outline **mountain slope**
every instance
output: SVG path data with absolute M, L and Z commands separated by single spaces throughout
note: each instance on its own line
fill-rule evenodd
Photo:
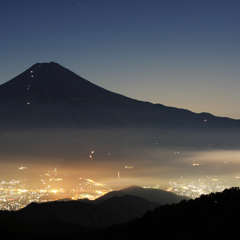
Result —
M 240 192 L 239 188 L 226 189 L 222 192 L 214 193 L 207 195 L 203 195 L 197 199 L 186 201 L 182 201 L 177 204 L 160 206 L 151 211 L 149 211 L 141 217 L 126 223 L 113 225 L 107 228 L 99 230 L 85 227 L 72 223 L 53 221 L 46 221 L 42 222 L 25 224 L 9 217 L 9 212 L 4 212 L 0 211 L 0 228 L 2 232 L 8 232 L 8 237 L 17 238 L 22 236 L 26 239 L 54 239 L 52 238 L 62 239 L 128 239 L 144 237 L 149 238 L 153 238 L 157 236 L 167 237 L 173 239 L 193 239 L 197 236 L 206 239 L 235 238 L 238 227 L 239 206 L 240 198 Z
M 107 199 L 117 196 L 123 196 L 128 194 L 131 195 L 143 198 L 149 201 L 158 203 L 158 204 L 162 205 L 176 203 L 180 202 L 180 201 L 185 199 L 185 200 L 189 199 L 189 198 L 182 196 L 177 195 L 160 189 L 148 189 L 142 188 L 138 186 L 130 186 L 130 187 L 117 191 L 113 191 L 106 194 L 99 198 L 94 201 L 95 204 L 99 204 Z
M 109 91 L 89 82 L 67 69 L 54 62 L 49 63 L 37 63 L 16 77 L 0 86 L 0 125 L 2 129 L 23 128 L 81 127 L 106 126 L 150 126 L 167 127 L 165 126 L 177 127 L 181 126 L 188 127 L 219 127 L 240 126 L 239 121 L 223 118 L 218 118 L 208 114 L 196 114 L 187 110 L 180 109 L 164 106 L 160 104 L 153 104 L 146 102 L 138 101 Z M 208 122 L 203 121 L 207 119 L 212 120 Z
M 91 201 L 86 202 L 81 200 L 77 201 L 57 201 L 38 204 L 36 203 L 32 203 L 26 207 L 18 211 L 12 212 L 6 212 L 6 216 L 18 221 L 25 223 L 37 223 L 50 221 L 71 223 L 89 227 L 107 227 L 111 225 L 129 221 L 137 217 L 140 217 L 149 210 L 152 210 L 162 204 L 172 204 L 188 198 L 176 195 L 162 190 L 150 189 L 146 189 L 136 186 L 132 186 L 119 191 L 114 191 L 113 194 L 105 194 L 106 197 Z
M 141 216 L 148 210 L 152 210 L 160 204 L 149 202 L 143 198 L 127 195 L 122 197 L 114 197 L 105 201 L 98 205 L 77 201 L 60 202 L 58 201 L 54 202 L 40 203 L 42 204 L 33 203 L 29 205 L 25 208 L 16 212 L 9 212 L 8 216 L 18 221 L 29 223 L 36 223 L 50 221 L 64 222 L 82 225 L 82 226 L 95 227 L 106 227 L 111 225 L 120 223 L 128 221 Z
M 159 235 L 166 236 L 170 239 L 193 239 L 197 237 L 203 239 L 214 239 L 233 238 L 236 236 L 236 232 L 238 228 L 239 221 L 237 220 L 240 212 L 240 192 L 239 188 L 233 188 L 229 189 L 226 189 L 222 192 L 212 193 L 208 195 L 203 195 L 200 197 L 193 200 L 183 201 L 177 204 L 161 206 L 153 210 L 146 213 L 142 217 L 131 222 L 120 226 L 113 226 L 107 229 L 98 239 L 110 239 L 114 235 L 116 239 L 129 239 L 143 237 L 151 238 Z

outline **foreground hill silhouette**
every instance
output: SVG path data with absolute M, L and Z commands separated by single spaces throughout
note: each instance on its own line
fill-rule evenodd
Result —
M 12 212 L 8 215 L 21 222 L 29 223 L 39 223 L 49 221 L 62 222 L 78 224 L 83 226 L 92 227 L 107 227 L 111 225 L 128 221 L 141 216 L 148 210 L 151 210 L 160 205 L 159 204 L 150 202 L 144 199 L 130 195 L 126 195 L 122 197 L 115 197 L 108 199 L 100 204 L 96 205 L 95 204 L 77 201 L 59 202 L 60 201 L 37 204 L 38 203 L 32 203 L 25 208 L 16 212 Z
M 194 200 L 185 201 L 184 200 L 177 204 L 161 206 L 158 208 L 143 215 L 142 217 L 122 226 L 114 226 L 110 228 L 102 235 L 102 239 L 110 239 L 111 234 L 115 233 L 116 239 L 128 239 L 141 237 L 166 236 L 171 239 L 195 239 L 196 237 L 200 239 L 219 239 L 235 237 L 239 222 L 238 218 L 240 211 L 240 189 L 236 187 L 237 188 L 226 189 L 222 192 L 216 193 L 212 193 L 208 195 L 204 195 Z
M 8 215 L 21 222 L 30 223 L 36 223 L 48 221 L 56 221 L 72 223 L 90 227 L 107 227 L 111 225 L 128 221 L 141 216 L 148 210 L 151 210 L 162 204 L 172 204 L 188 198 L 161 190 L 151 189 L 145 189 L 137 186 L 133 186 L 114 193 L 103 198 L 92 201 L 85 201 L 81 200 L 77 201 L 60 201 L 37 204 L 38 203 L 32 203 L 23 209 L 15 212 L 10 212 Z
M 116 126 L 133 126 L 184 127 L 204 128 L 213 127 L 240 127 L 239 121 L 223 118 L 219 118 L 206 113 L 196 114 L 187 110 L 164 106 L 160 104 L 152 104 L 148 102 L 138 101 L 109 91 L 89 82 L 67 69 L 54 62 L 49 63 L 37 63 L 16 77 L 0 86 L 0 125 L 2 129 L 17 129 L 21 128 L 25 129 L 38 128 L 81 127 L 105 126 L 109 127 Z
M 165 205 L 156 208 L 152 211 L 149 211 L 141 217 L 123 224 L 113 225 L 107 228 L 97 229 L 82 227 L 76 224 L 48 221 L 36 224 L 32 223 L 26 224 L 18 222 L 7 215 L 6 212 L 0 212 L 0 227 L 3 232 L 7 232 L 8 236 L 15 237 L 25 236 L 25 239 L 50 239 L 53 237 L 60 239 L 84 239 L 128 239 L 161 237 L 173 239 L 192 239 L 199 237 L 206 239 L 216 239 L 221 237 L 230 238 L 236 236 L 236 232 L 238 228 L 238 218 L 240 211 L 240 188 L 231 188 L 218 193 L 212 193 L 208 195 L 203 195 L 195 200 L 184 200 L 177 204 Z

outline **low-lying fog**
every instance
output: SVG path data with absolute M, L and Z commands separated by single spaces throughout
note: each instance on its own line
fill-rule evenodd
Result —
M 109 187 L 115 189 L 126 187 L 133 184 L 141 186 L 146 185 L 154 186 L 159 185 L 163 189 L 167 189 L 170 181 L 176 181 L 180 178 L 190 182 L 200 179 L 217 179 L 229 186 L 239 186 L 240 166 L 240 153 L 238 132 L 222 132 L 214 133 L 172 131 L 151 129 L 115 129 L 75 130 L 64 129 L 60 130 L 47 130 L 12 132 L 2 132 L 0 138 L 0 180 L 10 181 L 12 179 L 29 179 L 32 184 L 42 188 L 40 177 L 48 173 L 54 175 L 54 169 L 58 170 L 58 176 L 62 177 L 61 188 L 74 188 L 78 178 L 87 178 L 105 184 Z

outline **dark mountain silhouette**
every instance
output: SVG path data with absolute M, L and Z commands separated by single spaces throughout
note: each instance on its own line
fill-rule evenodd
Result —
M 57 221 L 48 221 L 27 223 L 11 217 L 9 213 L 0 211 L 0 228 L 2 233 L 7 232 L 8 237 L 19 237 L 23 236 L 27 239 L 51 239 L 54 237 L 58 239 L 117 239 L 148 238 L 161 237 L 175 239 L 193 239 L 197 236 L 205 239 L 228 238 L 236 237 L 236 233 L 238 228 L 239 205 L 240 199 L 240 192 L 239 188 L 226 189 L 222 192 L 214 193 L 207 195 L 203 195 L 193 200 L 184 200 L 177 204 L 163 205 L 147 212 L 141 217 L 125 223 L 112 225 L 107 228 L 96 229 L 86 227 L 73 223 Z M 44 215 L 42 212 L 40 215 Z
M 140 218 L 129 223 L 108 228 L 98 239 L 111 239 L 111 236 L 115 236 L 114 239 L 129 239 L 142 237 L 143 238 L 147 237 L 148 238 L 156 236 L 166 236 L 170 239 L 193 239 L 197 237 L 203 239 L 214 239 L 233 238 L 236 234 L 239 221 L 237 220 L 240 212 L 240 189 L 236 187 L 230 189 L 226 189 L 222 192 L 212 193 L 208 195 L 203 195 L 193 200 L 183 201 L 177 204 L 160 206 L 152 211 L 149 211 Z
M 117 196 L 123 196 L 128 194 L 131 195 L 143 198 L 151 202 L 155 202 L 161 205 L 176 203 L 177 203 L 184 199 L 186 200 L 190 199 L 187 197 L 181 196 L 159 189 L 151 189 L 145 188 L 147 189 L 137 186 L 130 186 L 130 187 L 117 191 L 112 191 L 95 200 L 93 203 L 98 204 L 106 200 L 107 199 Z
M 76 224 L 89 227 L 106 227 L 111 225 L 120 223 L 128 221 L 141 216 L 148 210 L 152 210 L 159 205 L 139 197 L 128 195 L 120 197 L 113 197 L 106 200 L 98 204 L 87 203 L 79 201 L 73 201 L 61 202 L 57 201 L 38 204 L 36 203 L 32 203 L 25 208 L 21 210 L 14 212 L 9 212 L 9 216 L 18 221 L 28 223 L 34 223 L 50 221 L 65 222 Z
M 107 227 L 111 225 L 128 221 L 141 216 L 148 210 L 152 210 L 156 207 L 162 204 L 169 204 L 176 203 L 188 198 L 161 190 L 151 189 L 146 189 L 136 186 L 132 186 L 123 190 L 111 192 L 113 194 L 107 194 L 105 198 L 101 198 L 93 201 L 86 201 L 82 200 L 76 201 L 57 201 L 38 204 L 36 203 L 32 203 L 23 209 L 15 212 L 10 212 L 8 215 L 22 222 L 31 223 L 35 222 L 54 221 L 67 222 L 90 227 Z
M 67 69 L 54 62 L 49 63 L 37 63 L 16 77 L 0 86 L 0 125 L 2 129 L 68 127 L 119 126 L 153 126 L 164 127 L 168 126 L 175 127 L 198 127 L 202 128 L 211 127 L 240 127 L 240 121 L 224 118 L 220 118 L 206 113 L 196 114 L 187 110 L 164 106 L 160 104 L 152 104 L 148 102 L 138 101 L 109 91 L 89 82 Z

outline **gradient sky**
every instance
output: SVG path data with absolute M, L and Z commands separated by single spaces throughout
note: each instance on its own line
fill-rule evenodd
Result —
M 239 107 L 240 99 L 240 0 L 90 0 L 1 0 L 0 15 L 0 84 L 13 78 L 37 62 L 56 62 L 69 69 L 86 79 L 109 90 L 137 99 L 187 109 L 196 112 L 209 112 L 215 115 L 240 119 L 240 111 Z

